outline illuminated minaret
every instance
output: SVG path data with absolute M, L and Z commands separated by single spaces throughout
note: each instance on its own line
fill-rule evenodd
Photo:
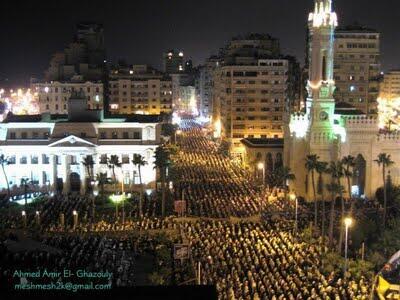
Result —
M 334 121 L 333 118 L 335 106 L 333 95 L 335 88 L 335 84 L 333 78 L 334 40 L 334 31 L 337 24 L 337 18 L 336 13 L 332 11 L 332 0 L 315 0 L 314 11 L 309 14 L 308 23 L 309 21 L 309 79 L 307 88 L 308 92 L 308 97 L 306 106 L 309 119 L 309 123 L 308 132 L 310 140 L 310 152 L 315 153 L 321 151 L 327 154 L 319 154 L 327 159 L 332 159 L 331 155 L 327 155 L 329 145 L 335 137 L 332 130 Z

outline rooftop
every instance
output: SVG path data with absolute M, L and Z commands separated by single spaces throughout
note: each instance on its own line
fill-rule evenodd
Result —
M 359 32 L 366 33 L 379 33 L 377 30 L 363 26 L 364 25 L 358 24 L 356 21 L 356 23 L 349 25 L 341 26 L 336 28 L 335 31 L 338 32 L 350 32 L 355 33 Z

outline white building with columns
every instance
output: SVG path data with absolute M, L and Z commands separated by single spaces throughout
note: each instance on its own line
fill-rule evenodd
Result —
M 315 9 L 309 14 L 310 48 L 309 58 L 310 62 L 308 88 L 308 97 L 305 111 L 299 112 L 292 115 L 285 129 L 284 150 L 284 157 L 285 165 L 289 166 L 297 179 L 291 183 L 291 188 L 300 196 L 313 200 L 311 181 L 305 168 L 305 159 L 308 154 L 317 154 L 320 161 L 328 162 L 341 160 L 345 156 L 350 155 L 356 158 L 351 185 L 352 191 L 347 191 L 347 184 L 343 181 L 347 196 L 352 192 L 359 196 L 374 197 L 376 190 L 383 185 L 382 170 L 375 161 L 379 153 L 387 153 L 395 163 L 389 170 L 394 184 L 400 184 L 400 133 L 381 128 L 377 117 L 367 116 L 347 103 L 335 103 L 333 96 L 335 88 L 335 82 L 333 78 L 334 46 L 334 30 L 337 25 L 337 15 L 332 9 L 332 0 L 315 0 Z M 325 183 L 330 183 L 329 175 L 326 175 Z
M 154 152 L 160 142 L 160 125 L 158 115 L 132 115 L 128 117 L 113 116 L 113 118 L 103 119 L 101 110 L 86 110 L 86 98 L 78 96 L 69 101 L 75 105 L 69 105 L 69 115 L 26 115 L 22 116 L 10 115 L 0 124 L 0 151 L 8 160 L 9 164 L 5 166 L 5 172 L 12 191 L 20 186 L 22 177 L 34 182 L 36 186 L 43 187 L 53 190 L 61 187 L 65 191 L 84 192 L 87 176 L 85 167 L 82 163 L 85 156 L 91 155 L 95 163 L 93 173 L 107 172 L 109 177 L 113 177 L 110 168 L 105 164 L 106 158 L 116 154 L 122 164 L 121 168 L 115 167 L 116 179 L 121 183 L 123 178 L 126 189 L 128 189 L 139 183 L 138 168 L 131 162 L 135 153 L 143 156 L 147 164 L 141 167 L 142 180 L 145 185 L 152 188 L 155 182 L 156 174 L 154 167 Z M 0 190 L 7 187 L 5 176 L 0 174 Z

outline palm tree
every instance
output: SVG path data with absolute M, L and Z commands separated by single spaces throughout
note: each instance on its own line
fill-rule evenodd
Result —
M 333 242 L 333 231 L 334 225 L 335 205 L 335 198 L 337 194 L 338 190 L 338 187 L 336 183 L 332 180 L 331 183 L 326 185 L 327 190 L 330 192 L 331 196 L 330 216 L 329 221 L 328 238 L 329 236 L 329 246 L 332 246 Z
M 318 208 L 316 194 L 315 180 L 314 173 L 315 172 L 318 165 L 319 156 L 315 155 L 316 154 L 311 154 L 306 156 L 306 161 L 305 166 L 307 170 L 307 173 L 311 173 L 312 186 L 313 190 L 314 204 L 314 227 L 317 228 L 317 224 L 318 218 L 317 219 Z
M 343 175 L 343 167 L 341 162 L 337 162 L 331 161 L 329 167 L 327 171 L 331 176 L 331 183 L 327 187 L 330 192 L 332 197 L 331 202 L 330 220 L 329 229 L 329 244 L 332 245 L 333 237 L 334 214 L 335 198 L 336 194 L 339 194 L 342 201 L 342 219 L 344 215 L 344 204 L 342 195 L 343 193 L 343 188 L 341 185 L 340 180 Z M 342 239 L 342 222 L 340 222 L 341 231 L 340 232 L 340 236 Z M 338 247 L 339 251 L 341 248 L 341 241 L 339 237 L 339 242 Z
M 104 173 L 101 172 L 96 175 L 96 180 L 98 183 L 99 188 L 100 186 L 100 192 L 102 197 L 104 197 L 104 188 L 106 184 L 110 184 L 112 180 L 112 179 L 107 176 L 107 173 L 104 172 Z
M 167 148 L 163 146 L 160 146 L 156 148 L 156 149 L 154 157 L 155 159 L 154 164 L 154 168 L 158 169 L 159 171 L 161 181 L 162 195 L 162 215 L 164 218 L 165 214 L 165 210 L 166 190 L 166 185 L 165 187 L 166 179 L 166 171 L 170 164 L 170 153 L 167 149 Z
M 326 215 L 325 202 L 324 191 L 323 174 L 328 172 L 327 171 L 327 167 L 328 163 L 326 162 L 318 162 L 317 166 L 316 167 L 316 171 L 318 174 L 318 182 L 317 187 L 318 185 L 317 191 L 320 196 L 321 194 L 322 208 L 322 217 L 321 232 L 323 243 L 325 239 L 325 225 Z
M 139 179 L 141 191 L 139 202 L 139 215 L 142 216 L 142 205 L 143 189 L 141 171 L 141 167 L 146 165 L 147 163 L 143 156 L 139 154 L 134 154 L 132 162 L 136 167 L 137 165 L 139 175 Z
M 109 159 L 108 157 L 107 164 L 109 169 L 111 169 L 113 177 L 114 184 L 115 183 L 116 183 L 115 167 L 116 167 L 120 168 L 122 165 L 120 161 L 119 160 L 119 156 L 115 155 L 111 155 Z
M 83 160 L 82 163 L 85 167 L 87 176 L 87 180 L 86 184 L 87 188 L 88 191 L 88 187 L 92 188 L 91 183 L 91 182 L 94 176 L 93 173 L 93 168 L 95 163 L 92 155 L 86 155 Z
M 355 165 L 355 159 L 353 156 L 349 155 L 342 158 L 342 163 L 344 167 L 345 165 L 344 172 L 344 176 L 346 177 L 347 181 L 347 189 L 349 196 L 349 197 L 351 204 L 350 214 L 352 213 L 353 209 L 353 205 L 351 189 L 351 179 L 353 175 L 353 169 Z
M 6 167 L 9 163 L 8 157 L 7 159 L 4 155 L 5 154 L 1 154 L 0 157 L 0 163 L 2 170 L 7 186 L 7 195 L 9 199 L 11 193 L 10 192 L 10 188 L 6 172 L 5 171 L 5 165 Z
M 284 187 L 284 191 L 285 195 L 284 196 L 286 200 L 287 196 L 287 188 L 288 190 L 286 183 L 288 181 L 292 181 L 296 179 L 294 174 L 292 173 L 290 168 L 285 166 L 282 166 L 275 169 L 274 170 L 272 176 L 272 180 L 270 180 L 273 184 L 274 185 L 278 187 Z
M 386 174 L 386 169 L 395 163 L 391 160 L 391 156 L 389 153 L 389 155 L 385 153 L 380 153 L 375 161 L 378 164 L 379 168 L 382 164 L 382 177 L 383 181 L 384 201 L 384 205 L 383 224 L 384 229 L 386 225 L 387 205 L 387 193 Z
M 21 185 L 24 189 L 24 205 L 25 209 L 27 205 L 27 194 L 29 186 L 29 184 L 31 184 L 32 183 L 30 179 L 26 177 L 22 178 L 21 179 Z

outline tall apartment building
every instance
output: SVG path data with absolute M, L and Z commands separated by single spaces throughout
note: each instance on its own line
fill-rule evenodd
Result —
M 51 82 L 31 82 L 31 91 L 38 93 L 39 109 L 40 113 L 61 114 L 67 114 L 68 110 L 68 100 L 74 92 L 82 92 L 87 100 L 87 109 L 103 109 L 103 84 L 101 81 L 93 82 L 89 81 L 83 82 L 65 82 L 53 81 Z
M 68 45 L 62 52 L 55 53 L 50 61 L 50 65 L 45 74 L 45 81 L 66 81 L 73 80 L 77 76 L 81 77 L 86 81 L 94 81 L 103 80 L 105 73 L 105 66 L 106 60 L 104 41 L 104 32 L 103 25 L 95 23 L 79 23 L 77 26 L 76 33 L 73 42 Z
M 117 67 L 112 69 L 109 76 L 109 82 L 110 102 L 109 111 L 113 114 L 149 114 L 172 113 L 172 83 L 171 78 L 160 72 L 146 65 L 132 65 L 134 66 Z
M 241 140 L 245 138 L 272 139 L 279 139 L 283 138 L 283 134 L 284 118 L 289 109 L 291 98 L 289 86 L 288 82 L 290 78 L 291 61 L 287 59 L 266 59 L 259 60 L 257 65 L 253 66 L 223 66 L 215 71 L 213 97 L 213 121 L 221 131 L 216 133 L 231 144 L 231 152 L 238 155 L 242 155 L 244 151 Z
M 168 74 L 174 74 L 183 72 L 185 69 L 184 58 L 184 54 L 182 51 L 170 50 L 164 53 L 163 54 L 163 72 L 167 73 Z
M 400 70 L 392 70 L 391 72 L 385 73 L 383 81 L 381 84 L 380 91 L 380 97 L 386 99 L 392 100 L 393 99 L 400 98 Z
M 285 116 L 290 110 L 295 98 L 299 96 L 299 76 L 300 72 L 298 63 L 291 57 L 285 57 L 279 54 L 279 41 L 267 35 L 252 34 L 245 37 L 241 41 L 234 39 L 223 52 L 226 56 L 222 58 L 222 64 L 214 71 L 213 104 L 213 121 L 215 132 L 215 136 L 219 136 L 230 144 L 230 153 L 237 157 L 244 158 L 246 152 L 244 139 L 258 139 L 262 142 L 272 139 L 277 140 L 283 138 L 283 129 Z
M 213 81 L 213 77 L 215 69 L 219 66 L 220 60 L 217 56 L 211 56 L 205 63 L 205 64 L 199 67 L 198 75 L 196 78 L 196 92 L 198 100 L 199 110 L 200 116 L 205 117 L 212 117 L 212 103 Z
M 336 102 L 344 102 L 348 103 L 367 114 L 377 114 L 377 100 L 379 91 L 380 69 L 380 34 L 376 30 L 370 29 L 357 25 L 352 26 L 338 27 L 335 32 L 334 59 L 334 75 L 336 87 L 335 95 L 334 95 Z

